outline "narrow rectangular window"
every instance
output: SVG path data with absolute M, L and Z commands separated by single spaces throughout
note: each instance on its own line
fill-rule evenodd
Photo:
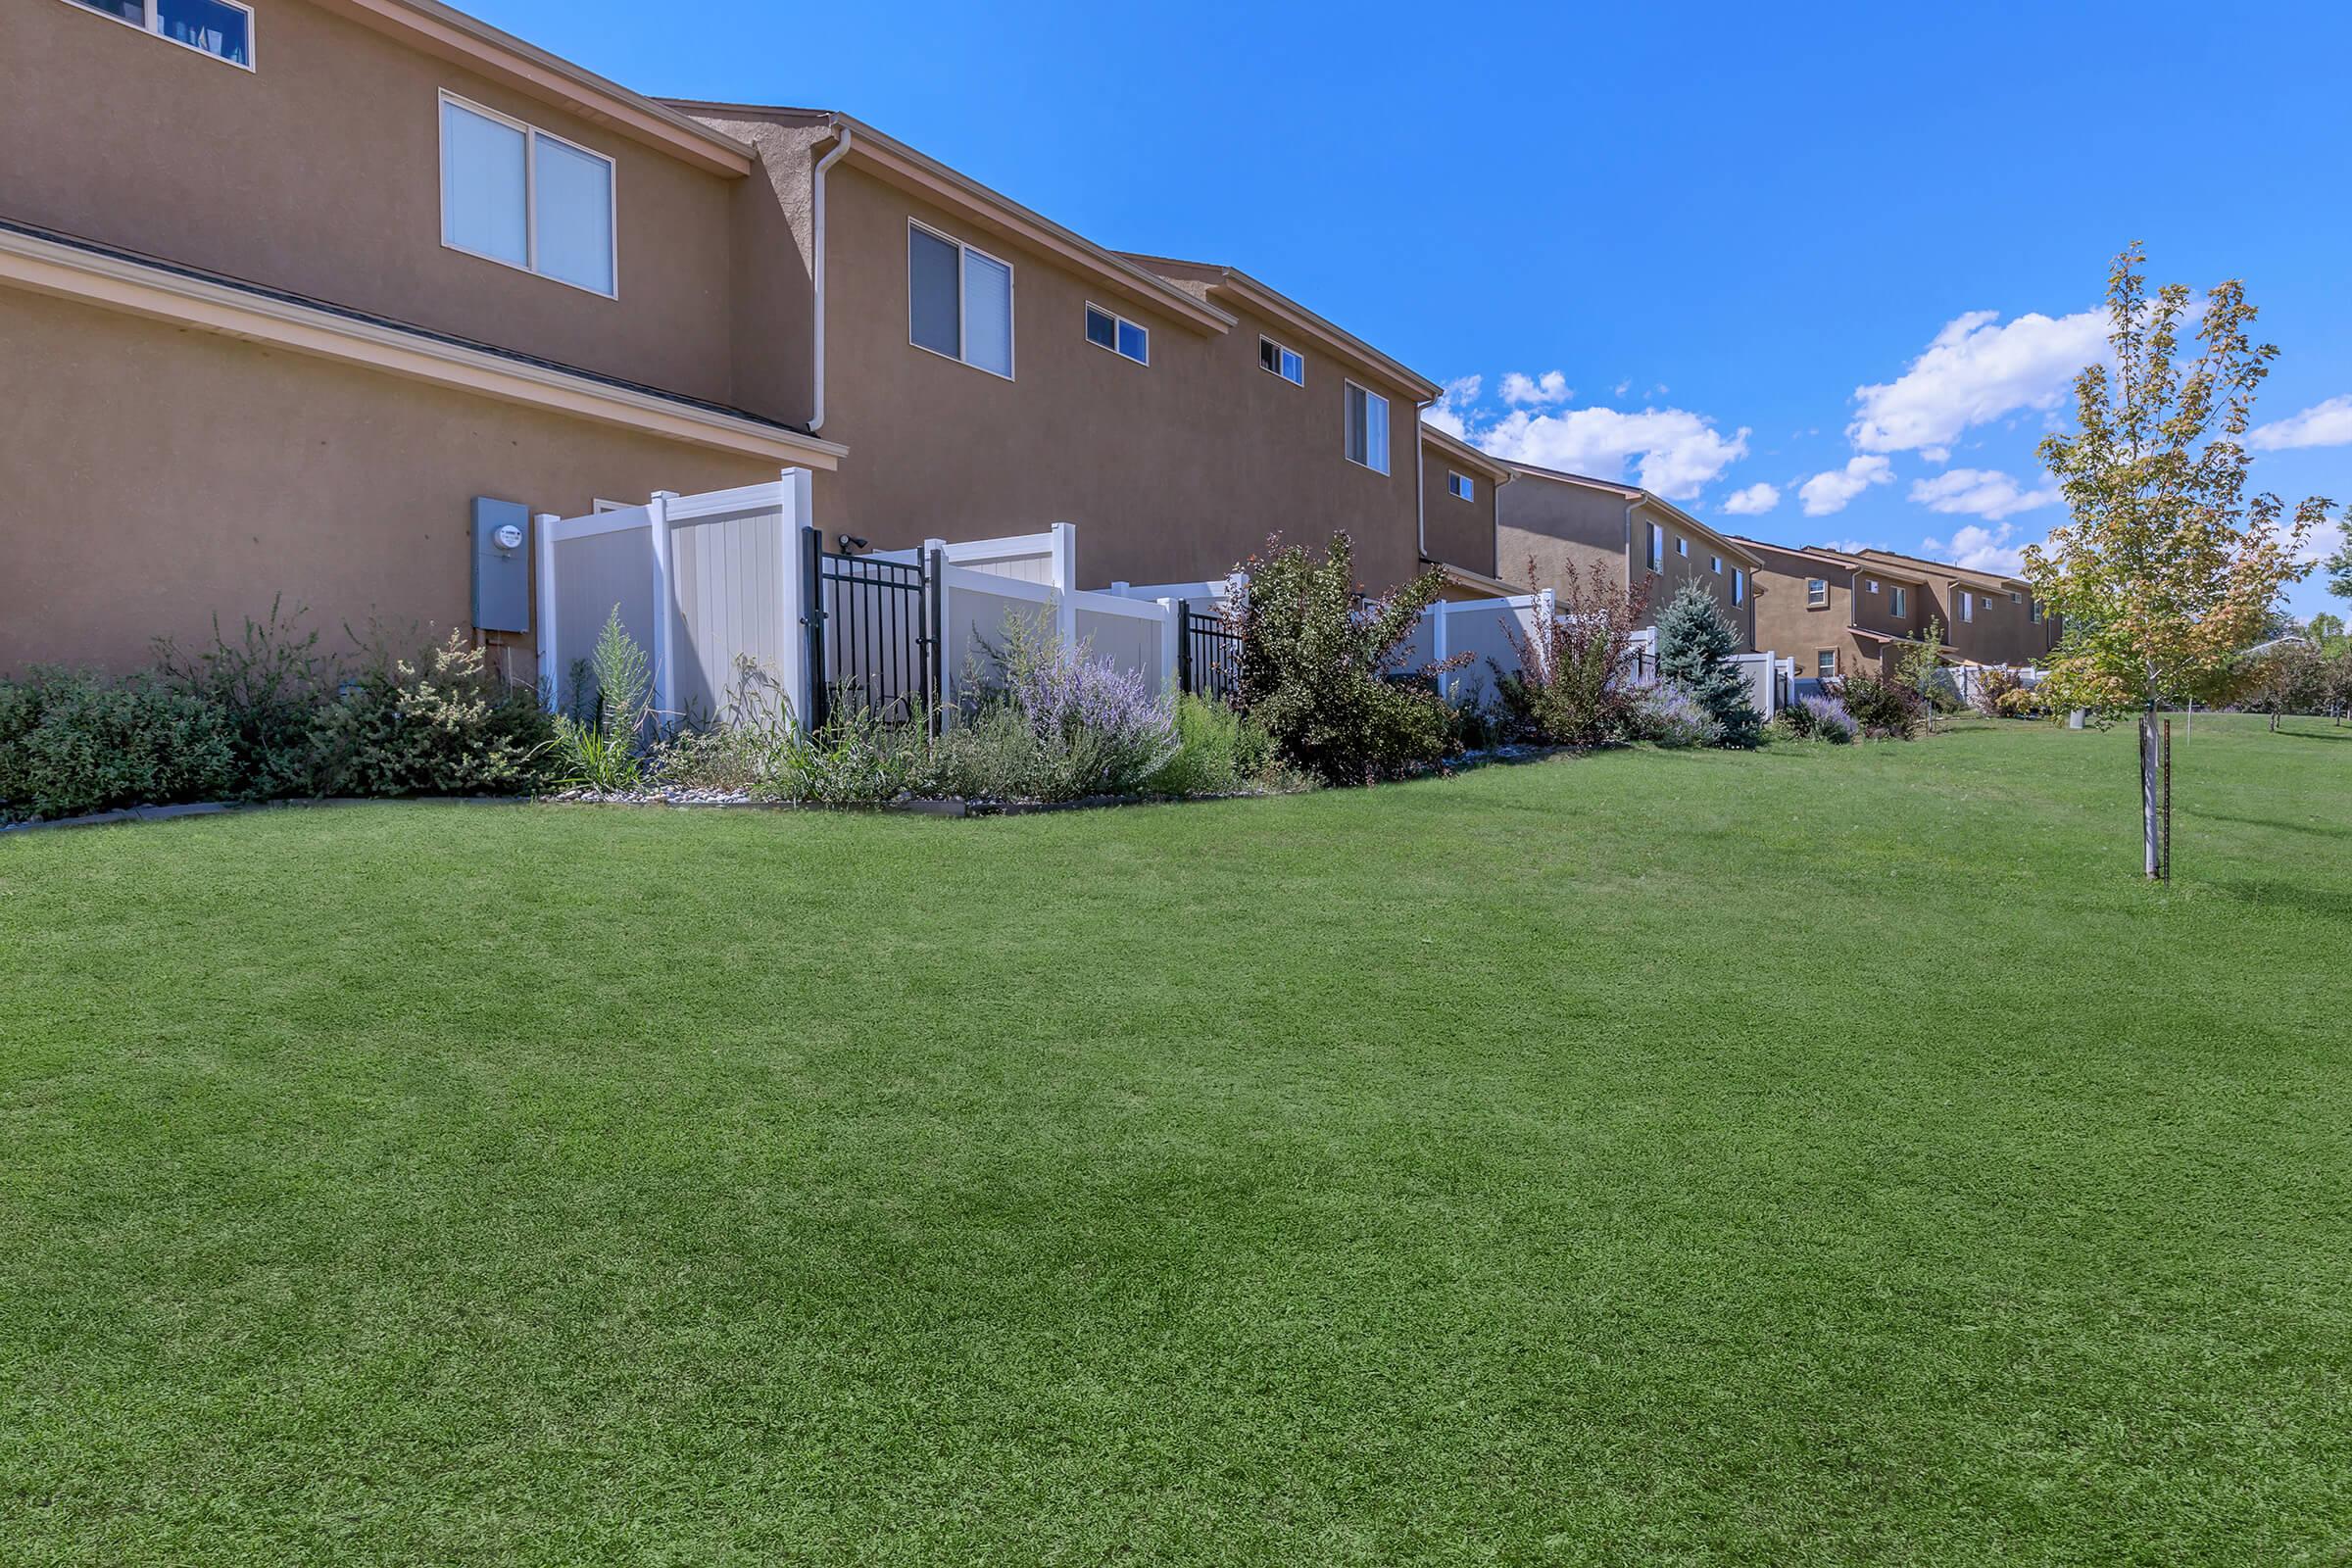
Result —
M 2039 624 L 2043 621 L 2043 611 L 2037 599 L 2031 603 L 2029 608 L 2031 623 Z
M 253 11 L 240 0 L 73 0 L 77 5 L 168 40 L 244 69 L 253 70 Z
M 1808 578 L 1807 583 L 1808 609 L 1825 609 L 1829 602 L 1829 586 L 1825 578 Z
M 1733 575 L 1734 602 L 1735 606 L 1745 603 L 1747 588 L 1746 574 L 1743 569 L 1735 567 Z
M 1837 674 L 1837 655 L 1835 649 L 1820 649 L 1817 654 L 1817 675 L 1822 678 L 1831 678 Z
M 1013 378 L 1013 270 L 1007 263 L 908 220 L 908 308 L 910 344 L 1004 377 Z
M 1678 557 L 1688 558 L 1690 553 L 1689 542 L 1687 538 L 1678 536 L 1676 540 L 1676 549 Z
M 1149 364 L 1149 329 L 1089 303 L 1085 308 L 1085 336 L 1090 343 L 1141 364 Z
M 441 96 L 442 240 L 447 247 L 526 270 L 607 297 L 615 297 L 614 161 L 550 133 L 445 94 Z
M 1346 456 L 1349 460 L 1385 475 L 1390 471 L 1388 399 L 1348 380 L 1345 383 Z
M 1651 522 L 1648 526 L 1646 558 L 1649 570 L 1656 571 L 1662 567 L 1665 533 L 1660 525 Z
M 1449 469 L 1448 476 L 1448 490 L 1452 496 L 1465 501 L 1475 501 L 1476 497 L 1474 478 Z
M 1891 590 L 1890 599 L 1891 613 L 1897 617 L 1903 617 L 1907 615 L 1906 601 L 1906 590 L 1898 584 Z
M 1301 356 L 1268 338 L 1260 336 L 1260 368 L 1295 384 L 1303 385 L 1303 361 Z
M 1964 592 L 1958 596 L 1962 621 L 1973 622 L 1974 616 L 1974 603 L 1971 595 Z
M 1722 569 L 1720 557 L 1710 555 L 1709 560 L 1709 572 L 1720 575 Z

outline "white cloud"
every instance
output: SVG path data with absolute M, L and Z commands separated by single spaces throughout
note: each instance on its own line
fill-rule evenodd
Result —
M 1840 511 L 1871 485 L 1890 482 L 1891 476 L 1889 460 L 1881 456 L 1860 456 L 1850 460 L 1843 468 L 1821 472 L 1806 480 L 1797 488 L 1804 514 L 1809 516 L 1827 515 Z
M 1472 374 L 1446 383 L 1439 399 L 1421 415 L 1424 423 L 1458 439 L 1469 439 L 1467 425 L 1468 412 L 1478 399 L 1483 383 L 1482 375 Z
M 1747 426 L 1727 437 L 1702 416 L 1678 409 L 1647 409 L 1635 413 L 1593 407 L 1541 415 L 1517 408 L 1475 439 L 1490 455 L 1622 482 L 1628 463 L 1636 460 L 1639 484 L 1668 499 L 1688 500 L 1747 453 Z
M 1997 520 L 2018 513 L 2056 504 L 2062 494 L 2055 485 L 2027 492 L 2012 475 L 1996 470 L 1958 468 L 1913 482 L 1908 499 L 1937 513 L 1970 514 Z
M 1923 547 L 1928 556 L 1973 570 L 2014 575 L 2022 570 L 2022 545 L 2010 544 L 2015 532 L 2013 523 L 1999 522 L 1990 529 L 1973 524 L 1962 527 L 1947 541 L 1931 538 L 1923 539 Z
M 1516 406 L 1542 406 L 1565 402 L 1573 393 L 1567 384 L 1563 372 L 1555 369 L 1533 378 L 1519 371 L 1507 372 L 1502 378 L 1499 394 L 1505 404 Z
M 2285 418 L 2257 426 L 2248 435 L 2248 444 L 2259 451 L 2352 445 L 2352 395 L 2331 398 Z
M 2069 383 L 2085 367 L 2106 357 L 2107 318 L 2092 311 L 2054 318 L 2031 313 L 1999 326 L 1997 311 L 1966 313 L 1946 324 L 1918 358 L 1893 382 L 1862 386 L 1854 394 L 1860 413 L 1846 433 L 1858 451 L 1876 454 L 1949 447 L 1967 428 L 2024 410 L 2054 409 Z
M 1735 492 L 1722 503 L 1722 511 L 1733 515 L 1759 515 L 1770 512 L 1777 507 L 1781 499 L 1781 491 L 1771 483 L 1759 482 Z

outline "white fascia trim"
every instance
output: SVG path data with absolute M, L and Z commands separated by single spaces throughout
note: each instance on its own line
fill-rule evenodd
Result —
M 711 448 L 834 470 L 848 448 L 731 415 L 392 327 L 12 231 L 0 230 L 0 284 L 250 341 Z

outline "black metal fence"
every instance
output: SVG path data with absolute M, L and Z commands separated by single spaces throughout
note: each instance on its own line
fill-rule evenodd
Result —
M 933 550 L 914 563 L 825 551 L 822 535 L 810 530 L 804 564 L 804 595 L 812 728 L 822 728 L 838 713 L 860 710 L 888 726 L 923 721 L 936 733 L 941 718 L 939 553 Z
M 1179 619 L 1178 653 L 1180 690 L 1231 703 L 1238 695 L 1242 636 L 1221 611 L 1199 612 L 1193 609 L 1193 601 L 1183 600 L 1175 606 Z

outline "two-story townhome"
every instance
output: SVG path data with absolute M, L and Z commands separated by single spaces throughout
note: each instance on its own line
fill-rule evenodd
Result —
M 1425 567 L 1437 567 L 1446 577 L 1445 598 L 1473 599 L 1521 595 L 1532 591 L 1529 582 L 1512 580 L 1502 571 L 1496 549 L 1497 499 L 1500 488 L 1515 476 L 1510 466 L 1445 432 L 1424 424 L 1420 431 L 1422 485 L 1420 557 Z
M 847 115 L 822 110 L 677 101 L 671 106 L 760 150 L 769 239 L 742 259 L 740 286 L 808 324 L 770 345 L 761 391 L 819 434 L 858 452 L 840 473 L 825 523 L 883 547 L 1076 523 L 1082 583 L 1191 581 L 1219 575 L 1277 534 L 1317 545 L 1341 528 L 1351 533 L 1361 579 L 1378 592 L 1416 570 L 1421 483 L 1413 433 L 1438 385 L 1239 269 L 1112 251 Z
M 13 0 L 0 8 L 0 57 L 15 66 L 0 106 L 0 494 L 7 498 L 0 588 L 0 671 L 41 661 L 134 664 L 159 635 L 195 640 L 282 600 L 331 634 L 377 620 L 436 632 L 468 624 L 473 498 L 572 514 L 608 501 L 759 481 L 791 465 L 830 471 L 843 451 L 791 427 L 791 412 L 760 398 L 743 360 L 762 352 L 734 292 L 754 147 L 427 0 Z M 506 655 L 511 671 L 528 672 L 527 636 Z
M 1592 564 L 1600 563 L 1612 582 L 1649 589 L 1643 624 L 1649 624 L 1686 584 L 1695 583 L 1715 597 L 1747 652 L 1772 645 L 1758 643 L 1751 580 L 1761 562 L 1749 547 L 1698 520 L 1681 508 L 1642 489 L 1513 462 L 1513 479 L 1497 497 L 1496 550 L 1500 576 L 1518 583 L 1532 576 L 1535 587 L 1565 591 L 1572 576 L 1581 580 Z
M 841 114 L 654 101 L 428 0 L 12 0 L 0 10 L 0 58 L 31 63 L 0 108 L 0 393 L 13 415 L 0 446 L 12 570 L 0 571 L 0 672 L 39 661 L 137 663 L 157 636 L 196 639 L 282 599 L 319 625 L 465 627 L 481 502 L 520 518 L 771 479 L 785 466 L 811 468 L 818 525 L 880 547 L 1077 525 L 1080 581 L 1183 582 L 1217 576 L 1275 533 L 1312 544 L 1348 529 L 1368 591 L 1405 581 L 1423 563 L 1426 478 L 1419 416 L 1437 384 L 1238 269 L 1115 253 Z M 514 673 L 531 668 L 529 632 L 488 636 Z
M 1859 554 L 1858 561 L 1896 573 L 1917 573 L 1926 580 L 1925 600 L 1928 612 L 1943 624 L 1945 642 L 1960 662 L 1992 665 L 2031 665 L 2044 659 L 2057 645 L 2061 630 L 2057 617 L 2046 615 L 2025 579 L 1876 550 Z
M 1759 644 L 1794 661 L 1801 679 L 1826 678 L 1861 670 L 1888 672 L 1904 648 L 1920 641 L 1933 613 L 1925 575 L 1820 547 L 1789 547 L 1742 537 L 1740 542 L 1760 560 L 1753 585 L 1756 631 Z

